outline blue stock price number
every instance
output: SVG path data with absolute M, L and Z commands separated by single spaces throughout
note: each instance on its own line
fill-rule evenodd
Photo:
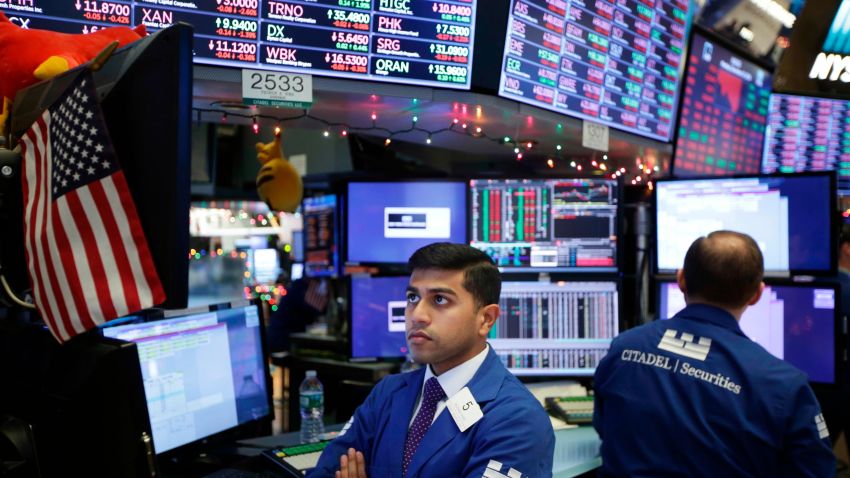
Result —
M 263 73 L 255 72 L 250 75 L 250 88 L 257 90 L 277 91 L 288 92 L 293 91 L 297 93 L 301 93 L 305 90 L 304 79 L 301 75 L 289 75 L 281 73 Z

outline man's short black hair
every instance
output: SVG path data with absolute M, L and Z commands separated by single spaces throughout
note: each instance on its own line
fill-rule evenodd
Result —
M 715 231 L 704 237 L 700 237 L 690 246 L 684 261 L 683 272 L 688 296 L 714 304 L 731 308 L 743 307 L 757 292 L 762 281 L 764 272 L 763 257 L 758 245 L 750 236 L 732 231 Z
M 467 245 L 443 242 L 430 244 L 415 251 L 408 261 L 408 265 L 411 271 L 418 269 L 438 269 L 454 271 L 463 271 L 464 275 L 462 284 L 465 289 L 472 294 L 477 308 L 492 304 L 498 304 L 501 290 L 501 280 L 500 273 L 493 260 L 487 254 L 480 250 Z

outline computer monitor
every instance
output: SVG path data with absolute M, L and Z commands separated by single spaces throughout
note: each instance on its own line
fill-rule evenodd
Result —
M 338 275 L 339 253 L 338 203 L 336 194 L 329 194 L 320 196 L 303 198 L 302 210 L 304 225 L 303 233 L 304 239 L 304 274 L 309 277 L 319 277 L 334 276 Z
M 279 253 L 277 249 L 273 248 L 263 248 L 261 249 L 249 249 L 247 252 L 249 259 L 251 278 L 251 282 L 255 284 L 275 284 L 279 275 L 280 267 Z
M 403 358 L 408 352 L 405 329 L 406 290 L 409 283 L 409 276 L 389 277 L 374 277 L 363 275 L 353 275 L 351 279 L 351 299 L 350 303 L 351 317 L 351 358 Z
M 103 335 L 136 343 L 156 453 L 175 453 L 182 447 L 228 436 L 235 436 L 258 427 L 258 423 L 269 422 L 272 416 L 270 379 L 264 344 L 262 323 L 257 306 L 253 304 L 228 309 L 183 311 L 165 319 L 103 328 Z
M 616 180 L 596 179 L 475 179 L 470 181 L 470 219 L 471 223 L 470 244 L 488 253 L 504 272 L 533 271 L 616 272 L 618 265 L 618 211 L 620 188 Z
M 303 263 L 294 262 L 296 263 L 292 263 L 291 268 L 290 280 L 295 281 L 301 279 L 304 275 L 304 270 L 305 268 Z
M 501 314 L 488 337 L 488 341 L 507 368 L 516 375 L 537 376 L 592 376 L 598 363 L 607 353 L 613 338 L 619 333 L 619 322 L 618 283 L 613 281 L 599 282 L 503 282 L 500 300 Z
M 768 104 L 773 76 L 768 71 L 709 36 L 695 33 L 692 37 L 673 160 L 673 173 L 676 177 L 723 176 L 759 173 L 761 154 L 768 113 Z
M 466 230 L 466 184 L 459 181 L 411 181 L 407 182 L 352 182 L 348 184 L 347 211 L 347 260 L 354 263 L 393 264 L 406 264 L 409 258 L 417 249 L 434 242 L 465 243 L 467 239 Z
M 826 98 L 781 94 L 771 94 L 767 129 L 762 166 L 762 173 L 817 171 L 835 170 L 838 174 L 838 191 L 845 194 L 850 193 L 850 119 L 850 101 Z
M 771 283 L 766 286 L 760 301 L 746 310 L 740 320 L 740 327 L 746 335 L 773 355 L 788 362 L 806 373 L 812 382 L 834 383 L 839 379 L 842 359 L 842 323 L 839 304 L 840 293 L 835 283 Z M 684 296 L 675 281 L 658 281 L 657 315 L 661 319 L 669 319 L 686 306 Z
M 142 478 L 158 476 L 151 433 L 136 345 L 105 337 L 93 332 L 81 334 L 64 344 L 59 344 L 44 326 L 19 325 L 6 316 L 0 323 L 0 381 L 3 385 L 0 401 L 4 424 L 0 429 L 0 469 L 11 474 L 3 476 L 37 476 L 47 478 L 72 476 L 103 477 L 117 476 Z M 18 460 L 24 462 L 14 471 L 1 466 Z M 23 425 L 16 430 L 8 428 L 8 416 Z M 19 453 L 11 452 L 6 446 L 10 440 Z M 32 472 L 17 475 L 22 469 Z
M 486 45 L 494 50 L 504 45 L 498 94 L 502 96 L 584 120 L 589 120 L 660 141 L 669 141 L 674 131 L 676 105 L 693 8 L 687 0 L 674 0 L 661 3 L 637 0 L 619 0 L 615 2 L 570 2 L 563 0 L 514 0 L 491 6 L 492 0 L 487 5 L 488 9 L 504 9 L 509 11 L 506 36 L 490 40 L 499 43 Z M 486 24 L 487 12 L 478 18 L 486 28 L 479 28 L 478 32 L 497 29 L 502 25 Z M 476 52 L 479 68 L 489 55 Z M 493 76 L 499 66 L 489 65 L 488 73 Z
M 834 274 L 836 253 L 834 228 L 836 201 L 834 172 L 688 180 L 659 180 L 656 184 L 656 250 L 657 270 L 661 273 L 671 273 L 682 267 L 686 252 L 694 240 L 716 230 L 729 230 L 748 234 L 759 244 L 764 258 L 765 274 L 775 276 L 794 274 Z

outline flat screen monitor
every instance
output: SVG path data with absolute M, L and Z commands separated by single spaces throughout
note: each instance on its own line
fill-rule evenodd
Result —
M 248 427 L 252 423 L 270 419 L 272 413 L 269 375 L 262 333 L 262 322 L 256 305 L 211 311 L 204 310 L 154 321 L 103 328 L 103 335 L 135 343 L 138 351 L 156 453 L 162 454 L 225 432 L 237 433 L 240 427 Z
M 668 142 L 673 132 L 678 92 L 683 69 L 686 40 L 691 21 L 689 2 L 685 0 L 661 0 L 647 3 L 635 0 L 584 2 L 569 2 L 562 0 L 511 0 L 499 89 L 499 95 L 579 118 L 601 123 L 632 133 Z
M 69 476 L 147 478 L 159 475 L 156 461 L 152 459 L 151 427 L 144 398 L 144 388 L 135 345 L 90 333 L 81 334 L 61 346 L 46 327 L 23 325 L 5 317 L 0 322 L 0 379 L 4 387 L 0 402 L 3 418 L 0 428 L 0 474 L 7 476 L 65 477 Z M 26 426 L 13 427 L 12 417 Z
M 618 287 L 616 282 L 503 282 L 500 299 L 501 315 L 490 332 L 488 341 L 507 368 L 516 375 L 559 376 L 592 376 L 598 363 L 606 354 L 619 329 Z
M 304 263 L 292 263 L 291 268 L 290 280 L 295 281 L 301 279 L 304 275 Z
M 338 275 L 339 253 L 338 203 L 336 194 L 327 195 L 305 198 L 302 203 L 302 210 L 304 225 L 303 233 L 304 237 L 304 272 L 309 277 L 323 277 L 334 276 Z
M 618 209 L 620 189 L 616 180 L 591 179 L 484 179 L 470 181 L 471 245 L 488 253 L 504 272 L 536 271 L 616 272 L 618 264 Z
M 351 332 L 352 358 L 395 358 L 404 357 L 408 352 L 405 329 L 406 290 L 409 283 L 409 276 L 393 277 L 375 277 L 356 275 L 351 277 Z
M 758 173 L 767 120 L 772 78 L 769 72 L 742 57 L 715 41 L 695 33 L 692 38 L 673 161 L 673 174 L 678 177 L 711 176 L 725 176 Z
M 791 175 L 763 176 L 690 180 L 659 180 L 656 185 L 656 248 L 657 268 L 660 273 L 671 273 L 682 267 L 686 252 L 694 240 L 716 230 L 732 230 L 750 235 L 759 245 L 764 258 L 765 273 L 769 275 L 808 274 L 832 274 L 835 270 L 835 251 L 834 240 L 835 182 L 833 173 L 803 173 Z
M 406 264 L 409 258 L 417 249 L 434 242 L 464 243 L 467 239 L 466 230 L 466 185 L 462 182 L 436 181 L 418 182 L 352 182 L 348 184 L 347 213 L 347 257 L 349 262 Z
M 838 379 L 837 364 L 841 359 L 841 346 L 839 294 L 835 284 L 767 284 L 761 299 L 757 304 L 746 309 L 739 323 L 742 330 L 746 335 L 776 357 L 787 361 L 807 374 L 811 382 L 833 383 Z M 658 318 L 669 319 L 685 307 L 685 299 L 676 282 L 658 282 Z
M 249 249 L 247 252 L 249 260 L 251 276 L 251 282 L 255 284 L 275 284 L 278 278 L 280 270 L 279 250 L 272 248 L 263 248 L 261 249 Z
M 850 193 L 850 101 L 781 94 L 772 94 L 770 98 L 770 106 L 761 172 L 768 173 L 780 172 L 785 173 L 811 171 L 837 171 L 839 192 Z
M 178 22 L 186 22 L 194 27 L 194 58 L 196 63 L 251 69 L 264 69 L 430 86 L 469 89 L 475 24 L 476 0 L 444 0 L 436 1 L 388 0 L 281 1 L 271 0 L 166 1 L 134 0 L 115 2 L 72 2 L 52 0 L 18 0 L 0 3 L 3 11 L 21 26 L 80 34 L 111 26 L 129 26 L 144 24 L 149 31 L 156 31 Z M 273 89 L 296 88 L 302 84 L 290 77 L 256 73 L 257 79 L 251 76 L 250 85 L 271 83 Z

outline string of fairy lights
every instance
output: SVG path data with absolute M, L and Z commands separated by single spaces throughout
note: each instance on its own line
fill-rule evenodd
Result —
M 275 135 L 279 134 L 283 125 L 289 122 L 304 120 L 311 120 L 323 126 L 322 136 L 328 139 L 334 133 L 344 137 L 351 133 L 369 133 L 384 137 L 384 147 L 390 147 L 394 137 L 416 132 L 421 133 L 426 137 L 425 144 L 431 145 L 435 136 L 443 134 L 460 134 L 512 148 L 517 161 L 527 160 L 533 154 L 539 151 L 537 140 L 513 138 L 509 136 L 490 136 L 481 127 L 456 117 L 445 127 L 436 129 L 427 129 L 419 126 L 419 116 L 412 115 L 410 127 L 401 129 L 390 129 L 378 125 L 378 115 L 373 111 L 369 116 L 370 123 L 366 125 L 353 125 L 346 122 L 331 121 L 315 115 L 304 109 L 301 113 L 288 116 L 277 116 L 255 112 L 241 113 L 215 108 L 193 108 L 193 109 L 200 124 L 203 114 L 210 114 L 218 116 L 221 122 L 226 123 L 232 118 L 246 119 L 251 122 L 253 133 L 260 134 L 260 120 L 273 122 Z M 589 159 L 565 158 L 562 145 L 557 144 L 554 151 L 546 154 L 542 152 L 538 153 L 539 158 L 545 158 L 545 164 L 552 170 L 559 164 L 567 164 L 576 171 L 598 176 L 605 176 L 615 179 L 627 174 L 628 170 L 624 167 L 614 168 L 608 164 L 608 154 L 602 154 L 600 159 L 593 157 Z M 646 164 L 640 158 L 636 158 L 631 185 L 647 184 L 651 189 L 653 176 L 659 172 L 659 167 Z

